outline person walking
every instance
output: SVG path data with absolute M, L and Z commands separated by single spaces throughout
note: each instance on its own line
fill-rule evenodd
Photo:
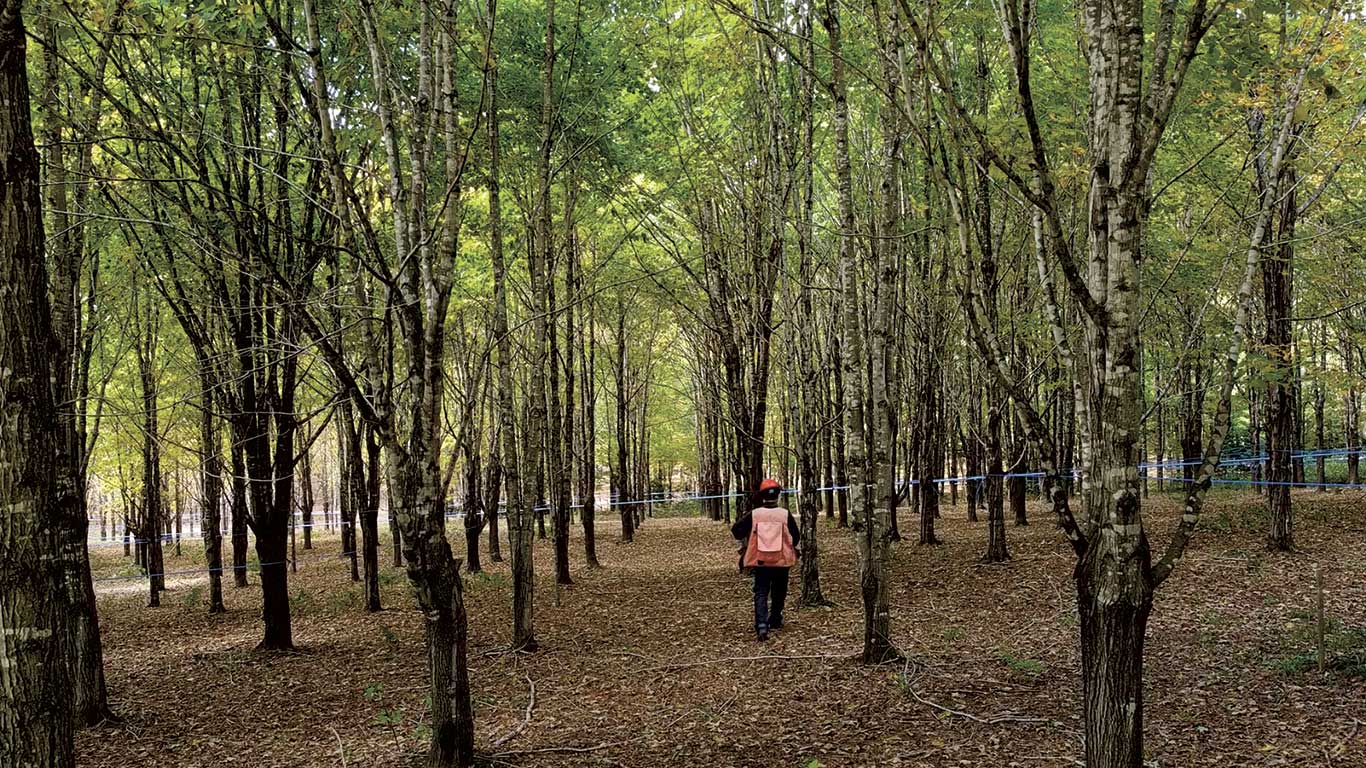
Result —
M 741 572 L 748 568 L 753 578 L 754 624 L 758 642 L 767 641 L 770 631 L 782 629 L 790 569 L 797 561 L 800 529 L 791 512 L 776 505 L 783 491 L 782 485 L 772 478 L 762 480 L 757 493 L 759 505 L 738 519 L 731 528 L 732 535 L 741 545 Z

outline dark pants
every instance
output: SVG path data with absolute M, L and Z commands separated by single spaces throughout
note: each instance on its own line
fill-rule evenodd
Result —
M 787 594 L 790 569 L 785 567 L 756 567 L 752 570 L 756 632 L 782 627 L 784 607 Z M 771 596 L 771 610 L 769 602 Z

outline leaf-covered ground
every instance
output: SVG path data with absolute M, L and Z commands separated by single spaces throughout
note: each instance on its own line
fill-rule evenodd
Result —
M 507 564 L 499 562 L 467 580 L 478 747 L 488 764 L 522 766 L 1071 766 L 1080 755 L 1079 659 L 1069 551 L 1040 508 L 1032 505 L 1033 525 L 1007 531 L 1013 560 L 1003 565 L 979 565 L 985 524 L 965 522 L 963 508 L 946 507 L 939 528 L 948 543 L 939 547 L 898 546 L 893 573 L 893 637 L 910 661 L 869 668 L 856 663 L 860 634 L 854 551 L 846 531 L 822 525 L 822 585 L 832 607 L 790 611 L 787 627 L 766 645 L 753 641 L 747 582 L 738 576 L 729 535 L 722 525 L 683 517 L 650 519 L 630 546 L 615 541 L 613 521 L 600 520 L 601 570 L 583 568 L 575 529 L 574 585 L 557 592 L 550 580 L 550 543 L 537 542 L 537 633 L 543 649 L 534 655 L 507 654 L 511 611 Z M 297 654 L 257 654 L 259 592 L 227 587 L 228 615 L 204 613 L 204 579 L 174 579 L 160 609 L 146 609 L 140 580 L 99 583 L 110 692 L 123 722 L 84 732 L 78 739 L 81 766 L 120 768 L 183 766 L 398 766 L 414 760 L 426 738 L 423 633 L 402 572 L 386 567 L 382 577 L 385 612 L 366 615 L 334 536 L 324 536 L 291 578 Z M 1362 552 L 1366 507 L 1362 494 L 1297 493 L 1299 553 L 1267 554 L 1261 499 L 1228 493 L 1216 496 L 1188 557 L 1159 595 L 1150 627 L 1146 681 L 1147 747 L 1151 766 L 1366 766 L 1366 559 Z M 1324 677 L 1314 669 L 1314 564 L 1323 567 L 1332 671 Z M 1175 517 L 1175 501 L 1153 495 L 1148 522 L 1160 548 Z M 97 576 L 130 573 L 120 549 L 95 549 Z M 186 541 L 184 558 L 168 558 L 169 571 L 194 567 L 197 542 Z

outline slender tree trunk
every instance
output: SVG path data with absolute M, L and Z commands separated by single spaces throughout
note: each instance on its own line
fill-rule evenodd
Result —
M 202 516 L 201 530 L 209 578 L 209 614 L 225 612 L 222 587 L 222 574 L 223 568 L 221 522 L 223 464 L 221 454 L 221 439 L 218 420 L 214 414 L 213 402 L 214 382 L 205 380 L 206 376 L 200 378 L 203 389 L 200 419 Z
M 466 444 L 463 450 L 465 456 L 464 479 L 464 505 L 463 522 L 466 544 L 465 570 L 470 573 L 478 573 L 482 571 L 479 544 L 484 518 L 484 498 L 480 488 L 481 472 L 478 449 L 474 442 L 474 435 L 467 433 L 464 438 Z
M 833 344 L 832 369 L 833 396 L 831 402 L 831 411 L 842 415 L 837 424 L 832 424 L 834 463 L 834 483 L 838 488 L 836 493 L 838 510 L 837 528 L 849 528 L 849 510 L 850 488 L 848 438 L 846 433 L 848 414 L 843 412 L 848 405 L 846 387 L 850 384 L 844 381 L 844 369 L 841 353 L 844 317 L 841 310 L 837 321 L 832 322 L 831 339 L 841 339 L 840 344 Z M 840 244 L 853 234 L 841 235 Z M 832 316 L 837 313 L 832 308 Z
M 796 401 L 797 462 L 800 488 L 799 504 L 801 537 L 801 603 L 807 607 L 827 603 L 821 589 L 818 554 L 818 521 L 820 512 L 819 475 L 817 467 L 821 434 L 819 410 L 824 397 L 824 386 L 817 377 L 815 359 L 818 353 L 819 321 L 814 310 L 813 292 L 815 279 L 814 249 L 814 79 L 809 70 L 803 69 L 799 77 L 801 120 L 800 216 L 798 222 L 800 328 L 798 345 L 800 378 Z M 800 25 L 804 56 L 808 62 L 815 62 L 811 5 L 803 7 Z
M 616 460 L 611 479 L 611 503 L 616 506 L 620 516 L 623 542 L 630 543 L 634 540 L 635 520 L 629 497 L 631 493 L 628 469 L 628 433 L 627 412 L 628 396 L 627 379 L 629 363 L 627 355 L 625 308 L 619 298 L 617 310 L 615 379 L 616 385 Z
M 1297 207 L 1295 188 L 1297 178 L 1293 163 L 1295 144 L 1291 143 L 1279 188 L 1285 190 L 1279 203 L 1277 247 L 1265 249 L 1261 262 L 1265 323 L 1265 350 L 1273 368 L 1265 389 L 1266 452 L 1268 456 L 1267 494 L 1270 529 L 1267 540 L 1269 548 L 1276 551 L 1292 551 L 1294 547 L 1291 489 L 1294 465 L 1292 455 L 1299 447 L 1295 434 L 1294 368 L 1292 336 L 1293 292 L 1291 277 Z
M 358 511 L 365 487 L 363 460 L 360 451 L 360 426 L 352 418 L 351 403 L 344 402 L 340 405 L 341 419 L 339 458 L 340 487 L 340 508 L 342 532 L 342 556 L 348 558 L 351 582 L 361 582 L 360 567 L 361 547 L 357 529 Z
M 1316 348 L 1317 374 L 1314 384 L 1314 401 L 1313 405 L 1315 426 L 1315 447 L 1318 454 L 1316 458 L 1316 476 L 1319 492 L 1326 492 L 1326 458 L 1324 453 L 1326 446 L 1325 411 L 1326 407 L 1327 389 L 1322 377 L 1327 367 L 1327 346 L 1326 323 L 1320 321 L 1318 325 L 1318 336 Z
M 1029 465 L 1027 459 L 1026 442 L 1017 409 L 1011 408 L 1012 433 L 1016 436 L 1011 442 L 1011 450 L 1018 457 L 1009 470 L 1010 476 L 1007 481 L 1010 504 L 1016 527 L 1028 526 L 1026 505 L 1027 487 L 1027 479 L 1023 476 Z
M 1166 470 L 1165 464 L 1167 460 L 1166 449 L 1166 408 L 1165 399 L 1158 401 L 1156 412 L 1157 425 L 1156 462 L 1157 485 L 1159 492 L 1164 492 L 1166 488 L 1165 480 Z M 1160 378 L 1158 388 L 1160 391 Z
M 859 542 L 859 579 L 863 602 L 863 662 L 880 663 L 893 653 L 890 638 L 890 615 L 887 609 L 884 563 L 877 555 L 885 544 L 870 492 L 870 483 L 877 480 L 869 470 L 861 367 L 864 363 L 862 332 L 859 321 L 859 299 L 857 263 L 852 241 L 855 229 L 852 196 L 852 176 L 849 153 L 849 123 L 840 22 L 834 2 L 824 4 L 822 22 L 828 32 L 830 53 L 833 61 L 832 80 L 839 232 L 838 263 L 842 309 L 841 363 L 844 381 L 844 432 L 848 452 L 850 505 Z
M 232 555 L 234 582 L 235 588 L 243 588 L 249 586 L 247 567 L 248 536 L 248 505 L 245 462 L 242 446 L 235 441 L 230 441 L 230 449 L 232 460 L 231 534 L 232 538 Z
M 432 740 L 428 750 L 427 765 L 436 768 L 473 765 L 473 720 L 467 662 L 468 649 L 467 618 L 459 569 L 444 534 L 444 511 L 439 492 L 439 481 L 429 469 L 436 466 L 427 456 L 398 453 L 390 463 L 391 508 L 395 508 L 408 535 L 403 536 L 408 573 L 423 613 L 430 678 L 429 697 L 433 727 Z M 430 451 L 425 433 L 409 443 L 419 451 Z
M 533 322 L 533 337 L 529 362 L 528 418 L 523 431 L 522 465 L 535 476 L 534 504 L 539 509 L 544 503 L 544 454 L 542 447 L 546 438 L 545 357 L 550 321 L 546 283 L 547 260 L 553 246 L 550 228 L 551 160 L 554 114 L 553 98 L 555 47 L 554 39 L 555 17 L 554 0 L 548 0 L 546 5 L 545 34 L 542 64 L 540 138 L 537 165 L 537 192 L 528 269 L 534 305 L 540 317 Z M 514 624 L 512 647 L 521 650 L 534 650 L 537 646 L 534 630 L 534 566 L 532 558 L 533 521 L 529 514 L 520 514 L 517 519 L 511 520 Z
M 564 309 L 563 364 L 559 346 L 555 285 L 555 266 L 558 262 L 553 246 L 548 249 L 550 272 L 547 281 L 550 325 L 548 331 L 550 350 L 548 370 L 549 374 L 549 455 L 553 461 L 550 477 L 552 485 L 550 493 L 555 559 L 556 584 L 573 584 L 570 571 L 569 538 L 574 427 L 574 321 L 573 268 L 570 264 L 577 256 L 571 253 L 577 247 L 574 218 L 575 194 L 572 173 L 568 185 L 565 218 L 566 305 Z M 561 371 L 565 380 L 562 401 L 559 383 Z
M 160 439 L 158 397 L 158 383 L 155 370 L 155 352 L 158 334 L 150 299 L 145 299 L 147 306 L 133 309 L 139 316 L 138 361 L 139 379 L 143 409 L 142 438 L 143 479 L 142 504 L 144 511 L 143 537 L 147 544 L 148 594 L 148 607 L 160 607 L 160 593 L 164 588 L 163 532 L 162 525 L 164 505 L 162 497 L 163 483 L 160 458 Z
M 488 0 L 487 5 L 484 39 L 485 51 L 484 63 L 488 92 L 488 113 L 486 143 L 489 160 L 489 171 L 487 181 L 490 217 L 490 253 L 494 282 L 493 330 L 497 350 L 496 381 L 496 408 L 501 445 L 496 448 L 500 453 L 499 461 L 506 490 L 509 529 L 525 515 L 525 495 L 522 485 L 513 400 L 512 351 L 508 317 L 507 272 L 503 251 L 500 173 L 500 119 L 497 63 L 492 53 L 492 34 L 497 0 Z M 489 556 L 493 562 L 502 562 L 499 512 L 496 506 L 488 510 Z
M 585 558 L 589 568 L 599 567 L 595 538 L 596 463 L 596 410 L 597 389 L 596 366 L 596 304 L 584 293 L 579 249 L 572 248 L 569 255 L 574 273 L 574 288 L 577 296 L 585 303 L 580 312 L 577 343 L 580 349 L 578 359 L 580 367 L 582 416 L 580 429 L 581 445 L 579 487 L 580 519 L 583 531 Z
M 357 478 L 361 483 L 357 490 L 357 496 L 362 538 L 365 605 L 366 612 L 377 612 L 382 610 L 379 580 L 378 523 L 381 475 L 380 468 L 381 458 L 380 453 L 381 449 L 372 427 L 366 427 L 363 445 L 368 456 L 363 470 Z M 358 455 L 362 445 L 358 439 L 354 446 Z M 362 466 L 358 459 L 357 468 Z
M 1358 450 L 1360 446 L 1359 412 L 1360 414 L 1359 392 L 1355 380 L 1361 360 L 1353 343 L 1350 332 L 1345 328 L 1340 332 L 1341 354 L 1348 384 L 1348 388 L 1343 397 L 1343 421 L 1344 443 L 1347 450 L 1346 461 L 1346 482 L 1351 485 L 1359 484 L 1360 454 Z
M 314 491 L 311 461 L 311 451 L 306 450 L 301 456 L 299 469 L 301 502 L 301 520 L 303 531 L 303 547 L 306 551 L 312 549 L 313 510 L 314 504 Z

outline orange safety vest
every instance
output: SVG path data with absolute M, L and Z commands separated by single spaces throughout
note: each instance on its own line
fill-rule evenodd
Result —
M 745 567 L 792 567 L 797 562 L 797 555 L 787 524 L 789 515 L 787 510 L 782 508 L 759 507 L 752 511 L 752 524 L 748 542 L 743 561 Z

